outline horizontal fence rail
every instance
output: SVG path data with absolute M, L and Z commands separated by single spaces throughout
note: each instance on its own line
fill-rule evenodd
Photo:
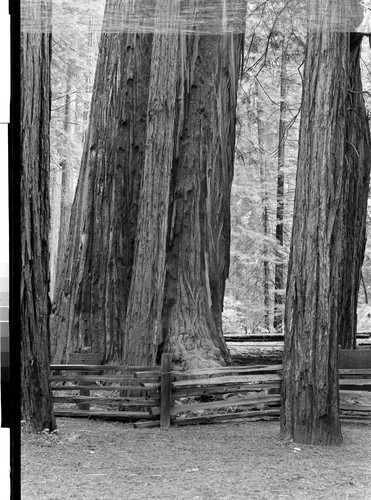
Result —
M 86 365 L 82 364 L 66 365 L 51 364 L 51 382 L 54 404 L 54 412 L 57 417 L 71 417 L 102 418 L 134 423 L 134 427 L 147 427 L 198 424 L 255 417 L 261 418 L 280 417 L 282 365 L 231 366 L 218 368 L 182 371 L 171 367 L 171 354 L 162 354 L 162 366 L 154 367 L 111 365 Z M 371 351 L 356 356 L 355 351 L 340 351 L 339 383 L 341 398 L 340 407 L 341 419 L 371 419 L 371 405 L 361 404 L 353 397 L 354 391 L 371 391 Z M 351 404 L 344 397 L 352 390 Z

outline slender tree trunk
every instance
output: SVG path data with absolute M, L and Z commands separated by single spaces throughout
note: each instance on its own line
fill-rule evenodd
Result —
M 369 303 L 368 299 L 368 295 L 366 285 L 364 279 L 363 273 L 361 271 L 361 280 L 363 288 L 364 296 L 365 303 L 367 304 Z
M 37 432 L 46 429 L 53 430 L 56 425 L 52 410 L 52 396 L 49 383 L 50 365 L 49 320 L 49 257 L 48 242 L 50 218 L 49 195 L 49 173 L 50 151 L 49 136 L 50 114 L 50 69 L 51 47 L 51 6 L 49 2 L 33 2 L 24 0 L 22 7 L 23 22 L 21 40 L 21 163 L 21 257 L 22 261 L 21 286 L 21 400 L 22 416 L 31 431 Z
M 348 181 L 344 188 L 347 192 L 346 205 L 343 216 L 344 232 L 343 240 L 345 261 L 341 278 L 342 285 L 341 310 L 338 341 L 342 348 L 351 349 L 356 347 L 357 319 L 357 311 L 358 297 L 361 280 L 361 275 L 366 243 L 366 223 L 371 160 L 371 147 L 369 123 L 364 101 L 361 77 L 360 60 L 360 50 L 362 38 L 361 34 L 352 33 L 350 36 L 349 77 L 347 103 L 345 150 L 345 163 L 350 171 Z
M 132 33 L 110 33 L 110 20 L 124 18 L 131 9 L 146 1 L 115 2 L 107 0 L 104 28 L 101 38 L 88 129 L 74 202 L 72 207 L 67 249 L 57 286 L 52 320 L 53 346 L 52 352 L 55 360 L 68 360 L 68 354 L 82 347 L 91 347 L 93 352 L 100 353 L 103 362 L 122 359 L 125 322 L 134 254 L 134 245 L 137 226 L 140 187 L 144 158 L 152 35 Z
M 54 192 L 54 200 L 59 203 L 58 207 L 51 207 L 57 212 L 53 218 L 54 226 L 51 233 L 50 244 L 51 261 L 50 270 L 51 275 L 50 286 L 50 295 L 53 300 L 56 279 L 57 267 L 57 263 L 63 260 L 65 254 L 67 242 L 70 213 L 73 200 L 73 182 L 74 174 L 72 165 L 68 163 L 69 145 L 69 137 L 72 137 L 74 130 L 73 119 L 74 121 L 73 112 L 74 104 L 71 98 L 71 69 L 68 68 L 65 100 L 64 107 L 64 122 L 63 126 L 64 136 L 64 140 L 62 144 L 62 160 L 59 165 L 61 170 L 59 175 L 56 176 L 55 180 L 56 184 L 53 188 Z
M 282 46 L 281 64 L 280 87 L 280 111 L 279 126 L 278 149 L 277 186 L 276 232 L 276 242 L 278 249 L 276 253 L 275 276 L 274 314 L 274 321 L 273 326 L 277 332 L 282 332 L 283 302 L 284 280 L 284 265 L 282 251 L 284 240 L 284 177 L 285 153 L 286 139 L 287 91 L 287 44 L 283 35 Z
M 182 35 L 180 41 L 177 127 L 175 139 L 176 146 L 172 178 L 167 251 L 165 297 L 163 309 L 163 336 L 158 355 L 163 351 L 172 352 L 174 362 L 187 367 L 214 365 L 229 362 L 229 353 L 222 335 L 221 318 L 223 304 L 225 280 L 229 270 L 230 221 L 230 193 L 233 174 L 237 84 L 244 36 L 224 34 L 215 36 Z
M 168 29 L 169 33 L 156 33 L 153 41 L 148 109 L 146 150 L 142 183 L 133 269 L 126 321 L 126 329 L 124 355 L 124 362 L 130 364 L 141 364 L 150 365 L 155 363 L 159 338 L 161 334 L 161 316 L 164 293 L 166 244 L 169 203 L 170 181 L 173 157 L 175 116 L 175 109 L 178 51 L 179 3 L 172 0 L 163 0 L 157 4 L 156 20 Z
M 266 156 L 264 136 L 263 110 L 262 108 L 259 84 L 257 80 L 255 83 L 256 103 L 258 134 L 258 140 L 260 159 L 261 202 L 262 206 L 262 225 L 264 240 L 262 247 L 263 271 L 263 288 L 264 310 L 264 326 L 266 331 L 270 331 L 270 278 L 270 267 L 268 257 L 268 247 L 267 240 L 269 232 L 268 215 L 268 198 L 266 173 Z
M 50 260 L 50 298 L 53 299 L 56 279 L 57 258 L 58 246 L 59 226 L 61 202 L 61 168 L 52 162 L 50 170 L 50 196 L 51 216 L 50 233 L 49 238 Z

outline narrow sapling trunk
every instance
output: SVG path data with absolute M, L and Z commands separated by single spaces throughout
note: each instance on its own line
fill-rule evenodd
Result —
M 284 265 L 282 251 L 284 240 L 284 200 L 285 192 L 284 183 L 285 179 L 284 170 L 285 163 L 286 141 L 287 89 L 287 44 L 283 36 L 282 45 L 281 65 L 280 86 L 280 111 L 279 126 L 278 149 L 277 186 L 276 230 L 276 244 L 278 249 L 276 253 L 275 276 L 274 316 L 274 329 L 278 332 L 282 332 L 283 306 L 284 276 Z
M 264 327 L 266 331 L 270 332 L 270 282 L 271 278 L 270 273 L 270 264 L 268 258 L 268 246 L 267 241 L 269 234 L 268 203 L 267 180 L 266 151 L 264 134 L 263 111 L 261 100 L 261 93 L 258 81 L 256 79 L 255 83 L 256 105 L 258 136 L 258 140 L 260 159 L 260 172 L 261 194 L 262 216 L 262 227 L 264 238 L 264 242 L 262 245 L 263 284 L 264 318 Z

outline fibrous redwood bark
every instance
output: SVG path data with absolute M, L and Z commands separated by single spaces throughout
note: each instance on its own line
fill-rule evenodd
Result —
M 155 33 L 153 41 L 149 93 L 147 112 L 147 132 L 146 145 L 135 248 L 135 252 L 126 320 L 123 359 L 125 363 L 150 365 L 155 363 L 159 339 L 161 335 L 161 317 L 164 294 L 166 247 L 168 219 L 170 182 L 173 158 L 174 140 L 175 110 L 178 52 L 179 3 L 172 0 L 163 0 L 158 3 L 155 24 L 158 20 L 171 33 Z
M 344 207 L 344 187 L 348 174 L 345 159 L 344 139 L 345 135 L 348 74 L 349 34 L 332 30 L 329 12 L 338 8 L 332 0 L 328 9 L 318 21 L 317 28 L 308 32 L 307 50 L 304 74 L 297 175 L 291 248 L 289 262 L 285 317 L 285 336 L 281 418 L 281 431 L 283 436 L 298 442 L 317 444 L 341 443 L 342 438 L 338 410 L 338 343 L 339 299 L 341 295 L 342 244 L 343 233 L 342 218 Z M 312 6 L 316 14 L 320 11 L 320 1 L 315 1 Z
M 177 126 L 175 139 L 176 145 L 172 178 L 167 251 L 165 297 L 163 309 L 163 336 L 159 351 L 172 352 L 174 362 L 187 367 L 219 364 L 229 360 L 229 354 L 222 335 L 221 320 L 225 282 L 229 269 L 230 221 L 230 193 L 233 171 L 237 84 L 243 40 L 243 34 L 205 35 L 182 35 L 180 41 Z
M 105 30 L 101 36 L 91 107 L 90 119 L 76 192 L 71 214 L 69 236 L 66 253 L 57 287 L 52 320 L 53 346 L 52 352 L 56 361 L 68 360 L 68 354 L 82 347 L 91 347 L 94 352 L 101 354 L 102 361 L 121 359 L 123 350 L 123 334 L 130 286 L 138 212 L 140 186 L 144 157 L 152 35 L 129 32 L 111 32 L 109 28 L 111 20 L 125 16 L 133 7 L 133 1 L 127 2 L 108 0 L 106 6 Z
M 49 299 L 49 260 L 48 241 L 50 218 L 49 195 L 49 169 L 50 153 L 49 136 L 50 108 L 51 4 L 45 1 L 35 3 L 25 0 L 22 6 L 23 24 L 21 38 L 21 211 L 21 298 L 21 401 L 22 417 L 31 431 L 39 432 L 45 429 L 53 430 L 56 425 L 52 410 L 52 396 L 49 384 L 50 364 L 49 319 L 50 304 Z
M 347 183 L 344 187 L 346 207 L 343 214 L 344 234 L 343 232 L 344 258 L 343 273 L 340 278 L 342 285 L 342 295 L 340 303 L 340 319 L 338 337 L 338 343 L 345 349 L 356 348 L 357 318 L 357 307 L 359 290 L 361 282 L 361 273 L 365 250 L 366 240 L 366 224 L 371 162 L 371 148 L 369 121 L 364 101 L 360 65 L 361 34 L 351 33 L 350 38 L 349 71 L 349 77 L 347 103 L 345 149 L 345 161 L 349 174 Z
M 236 95 L 243 35 L 177 35 L 175 11 L 179 3 L 162 0 L 156 5 L 171 15 L 164 34 L 156 33 L 153 44 L 151 35 L 106 33 L 102 35 L 87 140 L 71 218 L 69 241 L 53 317 L 55 360 L 68 359 L 68 353 L 81 347 L 91 346 L 95 352 L 102 352 L 102 361 L 118 360 L 134 364 L 154 364 L 163 350 L 173 352 L 175 362 L 185 366 L 224 362 L 229 356 L 222 334 L 221 323 L 225 280 L 228 274 L 230 229 L 230 193 L 233 171 Z M 111 19 L 120 19 L 117 4 L 109 0 L 106 10 Z M 188 2 L 197 14 L 201 2 Z M 132 0 L 131 7 L 141 7 Z
M 285 338 L 281 417 L 281 434 L 297 442 L 317 444 L 336 444 L 342 441 L 338 410 L 339 398 L 338 373 L 338 344 L 348 327 L 353 328 L 359 284 L 360 268 L 363 259 L 365 223 L 369 177 L 369 129 L 361 91 L 359 64 L 359 35 L 337 31 L 332 23 L 347 14 L 347 6 L 331 1 L 324 5 L 318 0 L 310 5 L 316 14 L 321 13 L 315 27 L 309 31 L 304 77 L 293 229 L 289 263 L 285 318 Z

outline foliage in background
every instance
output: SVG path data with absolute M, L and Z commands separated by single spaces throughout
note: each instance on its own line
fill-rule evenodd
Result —
M 275 265 L 280 262 L 286 264 L 289 251 L 297 154 L 298 126 L 301 92 L 301 77 L 300 70 L 304 56 L 305 34 L 300 26 L 294 24 L 295 13 L 289 3 L 278 2 L 273 4 L 264 3 L 249 16 L 247 26 L 244 67 L 240 86 L 238 112 L 239 124 L 234 181 L 232 191 L 232 241 L 230 278 L 227 284 L 224 317 L 225 332 L 237 333 L 273 330 L 275 279 Z M 283 247 L 279 245 L 276 238 L 277 194 L 279 135 L 279 123 L 282 118 L 282 103 L 286 111 L 283 122 L 283 136 L 285 152 L 282 168 L 284 179 Z M 282 96 L 281 85 L 282 77 L 286 92 L 286 96 Z M 237 324 L 230 321 L 233 316 L 240 318 Z M 235 308 L 235 315 L 231 314 L 229 307 Z M 283 287 L 277 292 L 285 295 Z
M 51 226 L 50 245 L 51 295 L 53 297 L 56 273 L 60 236 L 67 232 L 70 210 L 79 171 L 83 146 L 88 120 L 97 54 L 99 38 L 99 31 L 96 27 L 101 25 L 103 16 L 104 0 L 90 0 L 88 4 L 63 0 L 53 0 L 53 11 L 52 63 L 51 72 L 52 97 L 51 116 L 51 181 L 50 185 L 51 195 Z

